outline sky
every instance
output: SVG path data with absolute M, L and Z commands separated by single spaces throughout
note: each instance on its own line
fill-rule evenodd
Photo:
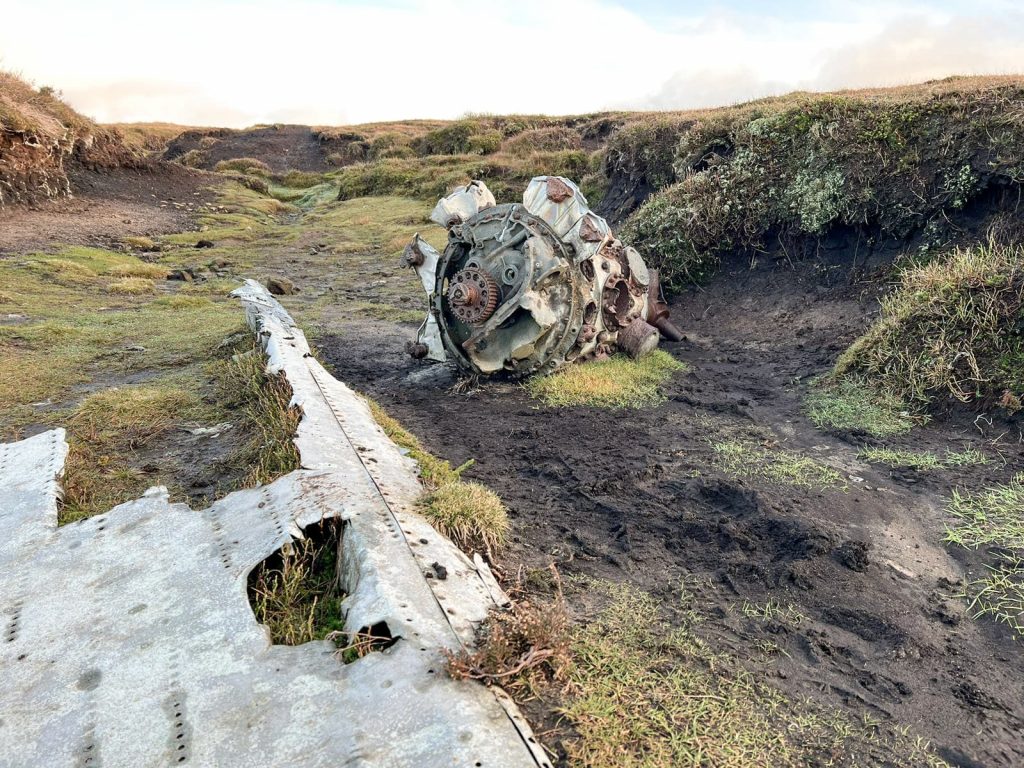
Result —
M 659 0 L 386 0 L 372 3 L 361 0 L 131 0 L 0 0 L 0 68 L 17 73 L 36 84 L 56 87 L 77 110 L 103 122 L 155 121 L 236 127 L 272 122 L 336 125 L 410 118 L 454 118 L 469 113 L 571 114 L 614 109 L 677 109 L 723 105 L 786 92 L 906 84 L 958 74 L 1024 74 L 1024 4 L 1016 0 L 954 0 L 877 2 L 873 0 L 666 2 Z

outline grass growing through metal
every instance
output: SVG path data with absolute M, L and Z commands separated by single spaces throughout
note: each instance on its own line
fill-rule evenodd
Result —
M 954 491 L 946 509 L 957 521 L 946 528 L 945 541 L 970 549 L 992 547 L 996 553 L 995 561 L 986 565 L 987 574 L 968 583 L 964 592 L 976 617 L 988 616 L 1009 626 L 1024 639 L 1024 474 L 1018 474 L 1008 483 L 978 492 Z
M 806 456 L 757 443 L 751 440 L 733 439 L 711 443 L 715 463 L 725 472 L 735 477 L 755 478 L 781 484 L 822 490 L 835 489 L 845 490 L 847 485 L 842 474 L 833 468 Z
M 881 438 L 904 434 L 926 419 L 912 415 L 903 402 L 892 396 L 876 391 L 864 379 L 847 376 L 834 381 L 817 383 L 807 396 L 805 406 L 807 415 L 817 428 L 824 430 L 855 431 Z
M 904 467 L 917 470 L 936 470 L 954 467 L 988 464 L 989 460 L 984 454 L 976 449 L 968 447 L 960 451 L 946 451 L 943 457 L 931 451 L 914 451 L 906 449 L 882 447 L 868 447 L 859 451 L 858 456 L 869 462 L 884 464 L 893 467 Z
M 618 355 L 602 360 L 567 366 L 549 376 L 531 378 L 525 386 L 531 396 L 552 407 L 586 406 L 616 409 L 652 407 L 664 401 L 661 387 L 673 373 L 686 370 L 687 366 L 662 349 L 634 361 L 623 355 Z
M 257 566 L 249 576 L 248 586 L 250 602 L 257 620 L 268 628 L 273 644 L 298 645 L 309 641 L 325 639 L 343 630 L 341 604 L 344 597 L 339 585 L 338 572 L 340 522 L 331 520 L 322 524 L 317 532 L 306 531 L 307 537 L 286 545 L 276 555 Z

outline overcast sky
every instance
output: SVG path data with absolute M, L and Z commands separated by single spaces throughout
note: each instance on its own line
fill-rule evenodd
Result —
M 569 114 L 615 108 L 681 108 L 720 105 L 800 89 L 814 90 L 909 83 L 956 74 L 1024 73 L 1024 4 L 1015 0 L 938 0 L 934 2 L 827 0 L 684 2 L 585 0 L 388 0 L 372 3 L 355 0 L 279 0 L 275 2 L 241 2 L 237 0 L 0 0 L 0 65 L 38 84 L 58 87 L 74 107 L 100 121 L 156 121 L 240 127 L 259 122 L 341 124 L 404 118 L 451 118 L 470 112 Z

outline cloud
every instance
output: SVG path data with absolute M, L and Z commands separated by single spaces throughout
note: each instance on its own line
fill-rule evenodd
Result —
M 158 121 L 158 116 L 173 115 L 171 122 L 197 126 L 218 126 L 226 123 L 245 124 L 253 122 L 253 115 L 240 110 L 223 106 L 199 88 L 183 84 L 131 80 L 72 87 L 63 91 L 63 96 L 80 111 L 102 122 Z
M 999 17 L 955 17 L 941 23 L 920 15 L 894 20 L 879 34 L 865 41 L 841 48 L 825 58 L 814 81 L 816 88 L 828 89 L 912 83 L 955 75 L 1011 74 L 1024 71 L 1024 13 L 1008 12 Z
M 746 68 L 727 71 L 703 70 L 695 72 L 678 72 L 668 79 L 657 92 L 634 104 L 644 109 L 661 110 L 701 108 L 728 105 L 782 93 L 792 89 L 791 85 L 779 80 L 773 81 L 763 79 L 751 69 Z
M 810 8 L 804 3 L 761 4 L 723 0 L 707 10 L 686 3 L 641 13 L 621 0 L 395 0 L 382 4 L 364 0 L 248 0 L 178 0 L 170 2 L 123 0 L 6 0 L 0 34 L 1 66 L 20 70 L 39 83 L 62 88 L 73 105 L 104 121 L 148 120 L 236 126 L 275 121 L 333 124 L 406 118 L 453 117 L 469 112 L 570 114 L 620 107 L 673 108 L 709 106 L 807 87 L 847 87 L 937 77 L 957 71 L 1004 71 L 1024 68 L 1020 14 L 999 0 L 975 0 L 979 8 L 1001 8 L 973 21 L 952 17 L 948 0 L 922 7 L 919 1 L 825 0 Z

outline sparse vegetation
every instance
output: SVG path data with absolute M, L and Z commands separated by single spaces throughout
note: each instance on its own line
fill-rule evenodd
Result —
M 905 404 L 894 396 L 876 391 L 864 379 L 853 376 L 846 376 L 835 380 L 818 382 L 807 395 L 806 402 L 807 415 L 817 428 L 841 431 L 862 432 L 874 437 L 883 438 L 907 433 L 917 424 L 925 421 L 925 417 L 912 415 Z
M 420 503 L 420 509 L 428 521 L 440 532 L 449 537 L 461 547 L 468 550 L 479 547 L 491 554 L 503 544 L 509 529 L 506 507 L 495 493 L 479 483 L 462 481 L 461 474 L 473 464 L 472 459 L 454 470 L 447 461 L 437 458 L 424 449 L 420 441 L 390 416 L 374 400 L 366 399 L 372 415 L 390 439 L 407 452 L 420 466 L 420 478 L 425 488 L 425 494 Z
M 724 472 L 737 477 L 751 477 L 782 484 L 809 488 L 846 490 L 847 486 L 842 474 L 825 464 L 794 452 L 780 449 L 773 445 L 761 444 L 745 439 L 732 439 L 712 443 L 716 463 Z
M 149 486 L 156 484 L 153 476 L 126 462 L 123 457 L 161 437 L 185 420 L 203 420 L 211 410 L 202 404 L 195 392 L 168 384 L 106 389 L 92 394 L 81 403 L 68 420 L 70 451 L 63 480 L 64 498 L 58 521 L 63 524 L 106 511 L 117 504 L 136 498 Z
M 531 378 L 525 385 L 531 396 L 552 407 L 584 406 L 610 408 L 641 408 L 655 406 L 665 398 L 659 389 L 673 373 L 687 369 L 684 365 L 662 349 L 635 361 L 621 355 L 583 365 L 569 365 L 549 376 Z
M 969 447 L 959 451 L 946 451 L 944 457 L 929 451 L 916 451 L 904 449 L 883 447 L 868 447 L 861 450 L 858 455 L 869 462 L 886 464 L 892 467 L 904 467 L 917 470 L 930 470 L 984 464 L 988 463 L 988 458 L 978 450 Z
M 249 576 L 248 586 L 249 598 L 257 621 L 266 626 L 274 644 L 293 645 L 330 638 L 343 632 L 342 600 L 344 596 L 339 586 L 338 573 L 340 522 L 328 519 L 314 531 L 306 531 L 306 537 L 287 544 L 274 556 L 256 567 Z
M 989 548 L 995 560 L 986 565 L 987 574 L 967 583 L 965 594 L 976 617 L 988 616 L 1011 627 L 1020 637 L 1024 638 L 1024 475 L 1017 475 L 1009 483 L 976 492 L 955 490 L 946 509 L 956 521 L 946 529 L 945 541 L 970 549 Z
M 702 620 L 693 607 L 693 597 L 685 592 L 670 624 L 661 601 L 630 586 L 587 579 L 581 584 L 589 593 L 606 595 L 607 607 L 573 632 L 573 662 L 569 673 L 568 700 L 563 709 L 576 734 L 566 744 L 571 764 L 591 768 L 660 768 L 664 766 L 804 766 L 816 755 L 827 755 L 841 765 L 844 758 L 854 759 L 858 738 L 871 740 L 886 756 L 886 763 L 896 766 L 945 766 L 924 743 L 904 743 L 898 733 L 882 739 L 870 723 L 854 723 L 837 714 L 816 716 L 744 670 L 736 659 L 712 649 L 695 631 Z

